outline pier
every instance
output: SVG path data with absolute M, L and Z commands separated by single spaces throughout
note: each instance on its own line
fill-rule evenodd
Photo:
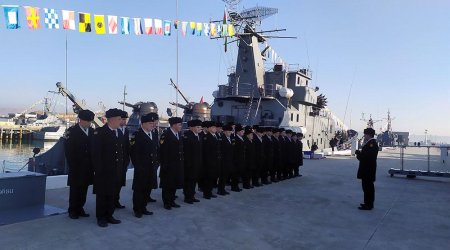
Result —
M 4 126 L 0 127 L 0 142 L 18 142 L 24 140 L 32 140 L 33 138 L 33 132 L 37 131 L 41 128 L 39 127 L 24 127 L 20 125 L 16 125 L 12 126 Z

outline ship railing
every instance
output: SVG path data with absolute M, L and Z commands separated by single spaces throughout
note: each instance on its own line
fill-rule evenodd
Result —
M 267 97 L 275 97 L 275 96 L 277 92 L 276 88 L 276 84 L 265 84 L 264 92 L 264 96 Z
M 382 150 L 387 157 L 385 158 L 398 159 L 398 168 L 391 168 L 388 172 L 392 178 L 395 175 L 404 175 L 410 178 L 415 178 L 416 176 L 433 177 L 445 177 L 450 178 L 450 160 L 449 155 L 450 145 L 431 145 L 413 146 L 399 145 L 401 146 L 387 147 L 382 147 Z

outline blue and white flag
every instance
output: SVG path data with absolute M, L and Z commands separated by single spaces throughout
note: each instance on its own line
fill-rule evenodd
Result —
M 204 29 L 203 27 L 204 32 L 203 32 L 205 36 L 210 36 L 210 24 L 208 23 L 203 23 Z
M 136 35 L 142 35 L 143 33 L 143 31 L 141 23 L 141 18 L 134 18 L 134 30 Z
M 125 35 L 129 35 L 130 33 L 130 27 L 129 18 L 127 17 L 120 17 L 121 31 L 121 33 Z
M 5 18 L 6 28 L 9 29 L 16 29 L 20 28 L 18 16 L 19 8 L 19 6 L 15 5 L 3 5 L 4 12 Z
M 48 29 L 59 29 L 59 19 L 58 14 L 57 14 L 55 9 L 52 9 L 44 8 L 45 16 L 45 24 Z
M 171 34 L 171 25 L 172 21 L 168 20 L 164 20 L 164 36 L 170 36 Z

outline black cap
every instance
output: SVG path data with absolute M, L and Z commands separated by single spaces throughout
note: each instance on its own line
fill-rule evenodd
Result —
M 226 131 L 232 131 L 233 130 L 232 126 L 228 124 L 228 125 L 223 126 L 223 130 Z
M 221 128 L 223 127 L 223 123 L 219 122 L 217 122 L 216 121 L 215 126 Z
M 284 130 L 286 129 L 282 128 L 277 129 L 280 131 L 278 132 L 281 132 L 286 131 Z
M 208 122 L 209 121 L 203 121 L 201 124 L 202 127 L 206 127 L 206 126 Z
M 272 130 L 273 133 L 276 133 L 281 131 L 277 128 L 273 127 Z
M 172 117 L 168 119 L 169 123 L 171 126 L 175 124 L 182 123 L 182 119 L 179 117 Z
M 78 118 L 81 120 L 88 121 L 93 121 L 94 119 L 95 114 L 91 111 L 86 109 L 87 110 L 80 110 L 78 114 Z
M 232 126 L 236 124 L 233 122 L 228 122 L 227 125 L 231 125 Z
M 216 122 L 210 121 L 206 121 L 201 125 L 207 128 L 209 128 L 215 126 L 216 126 Z
M 368 128 L 364 129 L 363 133 L 369 135 L 374 136 L 375 134 L 375 130 L 372 128 Z
M 121 119 L 122 118 L 128 118 L 128 113 L 126 111 L 122 111 Z
M 245 131 L 244 134 L 247 135 L 253 133 L 253 130 L 251 126 L 246 126 L 244 130 Z
M 265 127 L 264 130 L 266 132 L 272 132 L 273 130 L 273 128 L 271 127 Z
M 202 126 L 202 121 L 197 119 L 193 119 L 195 120 L 191 120 L 187 122 L 188 127 L 191 127 Z
M 159 120 L 158 114 L 156 113 L 150 113 L 146 114 L 142 116 L 141 117 L 141 123 L 149 122 L 153 122 Z
M 238 124 L 236 125 L 235 126 L 235 132 L 238 132 L 243 130 L 245 129 L 241 126 L 243 125 Z
M 297 133 L 297 136 L 301 137 L 299 136 L 303 137 L 304 136 L 303 133 Z
M 118 108 L 115 108 L 107 110 L 105 114 L 106 118 L 119 117 L 123 116 L 122 115 L 122 110 L 116 109 Z
M 293 132 L 293 131 L 289 129 L 285 131 L 287 135 L 288 134 L 292 134 Z

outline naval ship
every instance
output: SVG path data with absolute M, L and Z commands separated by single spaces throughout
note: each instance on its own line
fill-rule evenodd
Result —
M 311 149 L 312 143 L 316 143 L 319 149 L 327 148 L 331 139 L 335 137 L 347 137 L 347 127 L 327 107 L 327 101 L 325 95 L 319 93 L 319 88 L 311 86 L 312 78 L 311 70 L 304 68 L 293 69 L 283 64 L 274 64 L 272 68 L 266 71 L 269 47 L 266 42 L 270 38 L 276 37 L 267 34 L 283 30 L 257 31 L 257 25 L 264 18 L 277 13 L 277 9 L 258 6 L 238 13 L 234 11 L 228 11 L 229 20 L 236 28 L 236 39 L 238 50 L 236 66 L 229 70 L 227 83 L 219 86 L 213 94 L 214 100 L 211 106 L 211 119 L 225 123 L 232 122 L 250 126 L 254 125 L 279 127 L 303 133 L 305 150 Z M 225 40 L 225 50 L 227 45 Z

